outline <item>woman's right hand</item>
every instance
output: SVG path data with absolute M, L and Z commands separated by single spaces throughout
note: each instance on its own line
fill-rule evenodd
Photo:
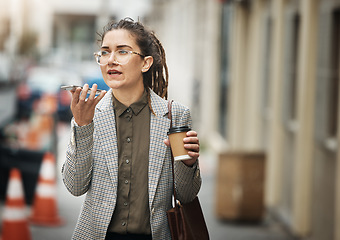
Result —
M 80 126 L 84 126 L 90 124 L 92 121 L 94 116 L 95 108 L 99 101 L 103 98 L 106 93 L 106 91 L 101 91 L 101 92 L 97 97 L 95 96 L 97 88 L 97 84 L 93 84 L 90 95 L 89 95 L 88 99 L 86 99 L 88 88 L 89 90 L 89 85 L 85 84 L 82 89 L 79 87 L 74 90 L 70 91 L 72 95 L 71 108 L 75 122 Z

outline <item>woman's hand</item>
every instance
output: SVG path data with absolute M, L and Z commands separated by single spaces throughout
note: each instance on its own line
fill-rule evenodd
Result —
M 88 88 L 89 90 L 89 85 L 85 84 L 82 90 L 79 86 L 76 90 L 71 90 L 72 95 L 71 108 L 75 122 L 80 126 L 84 126 L 90 124 L 92 121 L 94 116 L 95 108 L 99 101 L 103 98 L 106 93 L 106 91 L 101 91 L 101 92 L 96 98 L 95 96 L 97 88 L 97 84 L 93 84 L 90 95 L 89 95 L 88 99 L 86 99 Z
M 187 137 L 183 139 L 184 144 L 184 148 L 188 150 L 189 151 L 188 154 L 191 158 L 190 160 L 183 160 L 183 163 L 187 165 L 188 166 L 192 166 L 197 160 L 199 156 L 200 145 L 199 144 L 199 140 L 197 136 L 197 132 L 193 131 L 188 131 L 186 134 Z M 167 139 L 163 142 L 168 146 L 170 146 L 170 142 L 169 139 Z

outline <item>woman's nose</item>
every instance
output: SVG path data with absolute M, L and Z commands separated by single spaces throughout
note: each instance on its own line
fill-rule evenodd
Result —
M 110 65 L 111 64 L 116 64 L 114 65 L 120 64 L 116 61 L 115 54 L 114 52 L 111 52 L 110 56 L 108 60 L 108 64 Z

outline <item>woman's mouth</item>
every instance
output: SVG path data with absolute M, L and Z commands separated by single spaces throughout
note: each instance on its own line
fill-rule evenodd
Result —
M 122 72 L 115 70 L 108 70 L 107 73 L 109 75 L 118 75 L 122 74 Z

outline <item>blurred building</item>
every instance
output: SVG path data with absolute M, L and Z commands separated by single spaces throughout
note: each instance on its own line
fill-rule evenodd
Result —
M 63 0 L 56 1 L 48 0 L 0 0 L 0 94 L 0 129 L 12 120 L 16 113 L 16 85 L 25 80 L 27 74 L 26 70 L 31 66 L 40 65 L 56 68 L 67 68 L 78 73 L 83 77 L 84 81 L 96 79 L 100 73 L 99 67 L 95 63 L 92 53 L 99 49 L 96 39 L 99 39 L 97 32 L 101 32 L 102 28 L 111 20 L 126 17 L 130 17 L 143 19 L 150 7 L 150 0 L 142 0 L 138 1 L 126 0 L 123 5 L 120 0 L 100 0 L 96 1 L 86 0 L 75 0 L 71 1 Z
M 169 97 L 183 103 L 191 108 L 195 119 L 196 129 L 199 125 L 205 127 L 200 129 L 203 135 L 214 132 L 218 121 L 216 113 L 219 111 L 218 106 L 219 99 L 216 94 L 219 94 L 219 88 L 218 81 L 220 74 L 221 5 L 218 0 L 175 0 L 171 1 L 161 0 L 153 0 L 152 9 L 146 18 L 145 22 L 153 28 L 163 44 L 166 51 L 170 78 L 169 85 Z
M 142 19 L 149 9 L 149 0 L 144 0 L 136 2 L 130 1 L 124 1 L 124 7 L 120 1 L 114 0 L 102 0 L 98 1 L 84 0 L 76 0 L 72 1 L 62 0 L 58 1 L 46 0 L 11 0 L 13 1 L 0 0 L 0 19 L 1 23 L 0 28 L 0 51 L 16 55 L 21 55 L 24 53 L 32 53 L 32 51 L 45 61 L 69 61 L 86 60 L 93 57 L 92 52 L 98 47 L 96 44 L 97 34 L 108 21 L 114 19 L 119 19 L 127 16 Z M 84 51 L 84 49 L 89 49 L 89 51 Z
M 171 78 L 170 86 L 176 84 L 175 88 L 170 88 L 170 95 L 188 102 L 194 111 L 196 127 L 201 135 L 215 151 L 222 152 L 226 150 L 255 151 L 263 151 L 267 154 L 265 204 L 268 211 L 280 219 L 293 234 L 303 239 L 340 239 L 340 158 L 339 107 L 340 9 L 340 0 L 231 0 L 227 1 L 207 0 L 188 0 L 166 1 L 154 0 L 155 6 L 152 16 L 157 20 L 156 26 L 166 45 Z
M 244 149 L 263 149 L 267 153 L 266 196 L 266 206 L 284 221 L 292 232 L 297 236 L 310 239 L 340 239 L 339 227 L 340 223 L 339 185 L 340 181 L 339 133 L 338 128 L 340 122 L 339 113 L 339 72 L 340 1 L 316 1 L 312 0 L 288 1 L 234 1 L 230 6 L 233 10 L 230 50 L 230 73 L 228 107 L 227 139 L 231 148 Z

